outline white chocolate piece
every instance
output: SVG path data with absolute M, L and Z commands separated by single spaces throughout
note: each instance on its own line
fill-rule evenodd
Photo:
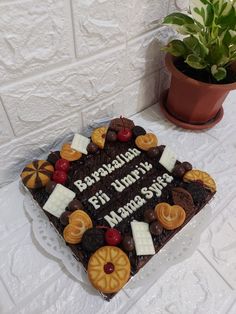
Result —
M 175 155 L 173 151 L 167 147 L 166 146 L 159 161 L 160 164 L 164 167 L 171 173 L 175 165 L 176 161 L 177 160 Z
M 133 221 L 131 222 L 131 226 L 135 247 L 135 248 L 137 256 L 144 255 L 154 255 L 155 253 L 155 249 L 153 244 L 152 237 L 149 230 L 149 224 L 144 222 Z
M 84 154 L 87 154 L 87 147 L 90 142 L 90 138 L 89 140 L 88 138 L 83 136 L 84 135 L 76 134 L 75 134 L 73 139 L 72 141 L 71 148 Z
M 61 214 L 65 211 L 65 209 L 71 201 L 75 198 L 76 194 L 74 192 L 60 184 L 57 184 L 55 188 L 44 205 L 43 209 L 58 218 L 62 215 Z

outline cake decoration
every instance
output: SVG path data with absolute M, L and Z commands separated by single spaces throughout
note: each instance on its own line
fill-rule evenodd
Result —
M 33 162 L 27 165 L 26 166 L 23 170 L 21 174 L 21 178 L 25 186 L 31 189 L 35 189 L 43 187 L 49 182 L 54 170 L 53 166 L 48 162 L 44 160 L 34 160 Z
M 79 160 L 82 156 L 81 152 L 79 152 L 71 148 L 71 144 L 67 143 L 65 143 L 65 145 L 64 143 L 60 152 L 61 158 L 65 159 L 69 161 L 72 161 Z
M 43 207 L 43 209 L 58 218 L 59 218 L 61 214 L 65 211 L 65 209 L 69 203 L 76 195 L 74 192 L 60 184 L 57 184 L 53 191 L 46 202 Z
M 75 133 L 74 137 L 71 144 L 71 148 L 77 151 L 87 155 L 87 147 L 90 142 L 90 139 L 80 134 Z
M 121 142 L 128 142 L 132 137 L 132 131 L 130 129 L 126 128 L 122 129 L 117 133 L 117 139 Z
M 82 237 L 82 247 L 89 252 L 93 252 L 105 245 L 105 231 L 100 228 L 90 228 L 85 231 Z
M 130 252 L 134 250 L 135 247 L 133 237 L 129 235 L 125 235 L 123 238 L 122 242 L 122 246 L 123 248 L 126 252 Z
M 163 231 L 163 227 L 162 226 L 158 221 L 153 221 L 149 226 L 150 233 L 153 235 L 157 236 L 161 235 Z
M 134 126 L 132 129 L 133 137 L 135 138 L 141 135 L 145 135 L 146 133 L 145 129 L 143 127 L 139 126 Z
M 82 263 L 87 272 L 92 283 L 101 293 L 106 300 L 110 300 L 118 290 L 122 288 L 129 278 L 132 264 L 132 277 L 156 253 L 179 231 L 181 226 L 203 208 L 214 195 L 216 188 L 214 181 L 209 175 L 199 170 L 192 170 L 192 166 L 188 161 L 181 162 L 167 152 L 169 148 L 163 145 L 157 146 L 158 140 L 154 134 L 148 133 L 140 126 L 135 126 L 132 120 L 120 117 L 112 120 L 109 127 L 98 128 L 91 133 L 91 139 L 86 138 L 86 142 L 80 151 L 73 149 L 69 143 L 65 143 L 60 151 L 50 152 L 46 161 L 50 166 L 50 175 L 46 179 L 47 183 L 43 186 L 37 184 L 29 185 L 29 191 L 58 231 L 63 237 L 78 261 Z M 125 129 L 129 130 L 127 141 L 122 141 L 117 135 Z M 115 258 L 116 254 L 122 257 L 117 265 Z M 66 193 L 58 193 L 58 189 L 66 189 Z M 139 228 L 140 224 L 144 230 L 136 232 Z M 144 244 L 139 241 L 144 237 Z M 96 260 L 96 265 L 90 261 Z M 159 161 L 162 157 L 163 165 Z M 102 252 L 103 260 L 99 252 Z
M 61 158 L 62 159 L 58 159 L 55 164 L 55 169 L 58 170 L 63 171 L 67 173 L 69 170 L 70 166 L 70 162 L 68 160 Z
M 145 135 L 141 135 L 139 136 L 135 139 L 135 143 L 139 149 L 140 148 L 142 150 L 147 151 L 151 148 L 156 147 L 158 142 L 157 139 L 157 137 L 152 133 L 146 133 Z
M 91 283 L 95 288 L 104 293 L 114 293 L 118 291 L 125 285 L 128 280 L 130 276 L 131 265 L 127 255 L 123 252 L 120 248 L 112 246 L 104 246 L 99 249 L 90 257 L 88 265 L 88 276 Z
M 132 221 L 131 223 L 131 227 L 134 241 L 135 244 L 135 248 L 137 256 L 144 255 L 151 255 L 155 254 L 155 250 L 152 239 L 149 229 L 149 224 L 142 222 L 136 221 Z
M 83 210 L 84 207 L 81 202 L 77 199 L 73 199 L 68 205 L 68 209 L 71 211 L 72 211 L 79 210 L 77 209 Z
M 108 245 L 112 245 L 116 246 L 117 245 L 122 241 L 122 237 L 120 232 L 116 229 L 114 228 L 111 228 L 107 229 L 107 230 L 105 234 L 105 238 L 106 242 Z
M 63 185 L 66 183 L 67 179 L 67 173 L 63 171 L 59 170 L 55 170 L 57 171 L 54 171 L 52 178 L 54 182 L 55 181 L 57 183 L 59 183 Z
M 108 130 L 108 128 L 106 127 L 100 127 L 98 128 L 97 128 L 92 132 L 91 137 L 93 143 L 97 145 L 100 149 L 103 149 L 105 144 L 106 134 Z
M 194 211 L 195 209 L 195 208 L 192 196 L 191 195 L 186 189 L 180 187 L 176 187 L 172 189 L 172 195 L 173 201 L 175 205 L 180 205 L 186 211 Z
M 184 210 L 181 206 L 177 205 L 172 206 L 167 203 L 163 202 L 158 204 L 157 204 L 155 208 L 156 215 L 158 220 L 165 229 L 169 230 L 173 230 L 179 227 L 184 223 L 186 216 L 186 214 Z
M 115 131 L 118 132 L 123 129 L 126 128 L 132 130 L 133 130 L 134 126 L 135 126 L 133 121 L 124 117 L 119 117 L 121 118 L 116 118 L 111 121 L 109 127 L 110 129 Z
M 69 223 L 65 228 L 63 232 L 63 236 L 65 241 L 68 243 L 73 244 L 77 244 L 81 242 L 82 238 L 83 235 L 86 230 L 92 228 L 93 224 L 91 219 L 87 213 L 81 210 L 76 210 L 69 215 Z
M 207 173 L 199 170 L 191 170 L 185 173 L 183 180 L 187 182 L 195 182 L 193 181 L 201 182 L 205 187 L 209 189 L 214 193 L 216 190 L 216 186 L 215 182 L 211 176 Z
M 176 158 L 175 154 L 169 147 L 165 147 L 163 152 L 159 161 L 160 164 L 164 167 L 171 173 L 175 165 L 177 159 Z

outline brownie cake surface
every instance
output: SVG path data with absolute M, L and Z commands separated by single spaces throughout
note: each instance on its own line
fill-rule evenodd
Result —
M 44 169 L 38 169 L 35 174 L 35 188 L 32 188 L 34 183 L 29 176 L 29 164 L 23 171 L 23 182 L 26 186 L 30 179 L 28 187 L 34 198 L 39 204 L 55 227 L 64 238 L 75 256 L 88 272 L 89 278 L 93 286 L 99 290 L 105 299 L 110 300 L 115 293 L 119 291 L 129 278 L 137 273 L 139 269 L 173 237 L 188 221 L 206 205 L 213 196 L 215 192 L 214 180 L 206 173 L 199 170 L 192 170 L 191 163 L 174 160 L 172 169 L 170 169 L 171 157 L 164 146 L 158 146 L 154 134 L 149 138 L 144 130 L 140 127 L 127 120 L 114 119 L 108 128 L 104 128 L 98 138 L 91 135 L 92 140 L 86 142 L 87 154 L 80 153 L 79 159 L 63 154 L 63 150 L 52 152 L 48 155 L 47 162 L 55 168 L 50 181 L 39 188 L 39 170 L 43 175 L 48 176 Z M 47 209 L 47 204 L 57 185 L 62 185 L 72 192 L 72 199 L 65 207 L 60 216 Z M 119 133 L 126 130 L 130 131 L 128 138 L 119 137 Z M 81 232 L 82 227 L 83 231 L 77 241 L 71 235 L 77 232 Z M 58 177 L 58 170 L 66 173 L 65 179 Z M 78 228 L 78 223 L 84 225 Z M 68 161 L 63 163 L 62 159 Z

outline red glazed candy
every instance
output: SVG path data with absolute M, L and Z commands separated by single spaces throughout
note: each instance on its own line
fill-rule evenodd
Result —
M 114 270 L 115 269 L 114 265 L 110 262 L 108 262 L 108 263 L 104 265 L 104 272 L 107 274 L 111 274 Z
M 132 133 L 130 129 L 124 128 L 125 129 L 120 130 L 117 135 L 118 140 L 122 142 L 128 142 L 132 137 Z
M 66 174 L 69 170 L 70 164 L 68 160 L 62 158 L 58 160 L 57 161 L 55 165 L 55 169 L 57 170 L 60 170 L 66 172 Z
M 114 246 L 119 244 L 122 240 L 121 234 L 120 233 L 117 229 L 111 228 L 110 228 L 106 231 L 105 236 L 105 241 L 106 241 L 108 245 L 114 245 Z
M 63 184 L 65 183 L 67 179 L 67 175 L 66 172 L 60 170 L 56 170 L 53 174 L 53 181 L 55 181 L 57 183 Z

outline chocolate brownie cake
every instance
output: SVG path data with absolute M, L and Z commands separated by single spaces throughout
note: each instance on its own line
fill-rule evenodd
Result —
M 167 147 L 158 145 L 158 139 L 154 134 L 148 133 L 140 126 L 135 126 L 132 120 L 124 118 L 118 118 L 111 121 L 110 125 L 98 128 L 93 131 L 90 139 L 76 133 L 72 143 L 65 143 L 60 150 L 52 152 L 48 155 L 47 160 L 35 160 L 23 169 L 21 176 L 23 182 L 70 248 L 76 258 L 84 267 L 93 286 L 98 289 L 105 299 L 109 300 L 123 287 L 130 277 L 135 275 L 148 261 L 155 254 L 197 213 L 206 205 L 216 192 L 216 186 L 214 180 L 205 172 L 193 169 L 189 162 L 181 162 L 176 159 L 172 151 Z

